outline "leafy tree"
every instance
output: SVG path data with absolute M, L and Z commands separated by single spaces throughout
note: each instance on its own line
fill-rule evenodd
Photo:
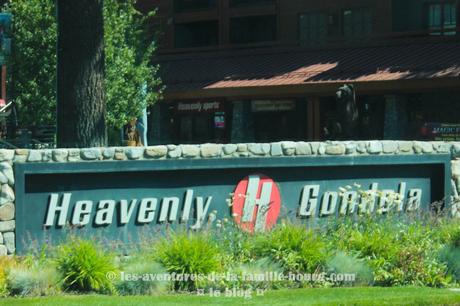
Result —
M 107 120 L 109 126 L 120 128 L 132 118 L 138 117 L 144 108 L 155 103 L 161 96 L 160 80 L 156 76 L 158 67 L 150 64 L 155 50 L 153 35 L 147 31 L 148 20 L 153 17 L 153 13 L 147 16 L 143 16 L 135 8 L 136 0 L 105 0 L 104 13 L 105 22 L 106 66 L 107 104 L 108 111 Z
M 5 11 L 11 12 L 13 16 L 13 39 L 14 47 L 10 65 L 13 77 L 14 97 L 18 111 L 18 119 L 21 126 L 33 126 L 41 124 L 54 124 L 56 119 L 56 68 L 57 58 L 56 49 L 57 27 L 55 15 L 54 0 L 15 0 L 6 4 Z
M 105 85 L 107 109 L 106 122 L 109 127 L 119 128 L 125 124 L 129 118 L 137 117 L 145 106 L 154 104 L 161 96 L 161 83 L 157 75 L 157 67 L 151 62 L 155 49 L 153 34 L 146 29 L 153 14 L 144 17 L 135 8 L 136 0 L 104 0 L 105 46 Z M 14 97 L 18 107 L 19 125 L 24 126 L 33 126 L 41 124 L 56 124 L 56 80 L 57 58 L 56 54 L 57 32 L 56 9 L 54 0 L 10 0 L 6 5 L 4 10 L 13 14 L 13 38 L 14 50 L 11 63 L 14 87 Z M 145 93 L 143 87 L 147 89 Z

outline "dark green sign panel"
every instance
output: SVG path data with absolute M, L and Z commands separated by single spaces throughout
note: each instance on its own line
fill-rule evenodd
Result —
M 428 210 L 432 202 L 443 200 L 450 192 L 450 155 L 408 156 L 323 157 L 171 160 L 70 163 L 27 163 L 15 165 L 16 185 L 16 223 L 17 251 L 20 255 L 30 247 L 32 242 L 57 242 L 71 232 L 81 235 L 99 235 L 126 243 L 136 242 L 141 233 L 155 235 L 168 226 L 182 226 L 198 230 L 209 225 L 214 219 L 233 218 L 244 230 L 257 231 L 267 230 L 283 217 L 302 219 L 306 222 L 323 222 L 338 216 L 350 216 L 368 213 L 384 214 L 393 211 L 403 214 L 412 211 Z

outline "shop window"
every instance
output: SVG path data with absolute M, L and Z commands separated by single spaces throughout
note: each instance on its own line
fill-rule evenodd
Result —
M 188 102 L 184 103 L 180 102 L 174 106 L 175 128 L 177 134 L 175 138 L 177 143 L 203 143 L 210 142 L 223 143 L 228 141 L 228 120 L 227 116 L 229 112 L 225 112 L 225 105 L 221 102 Z
M 274 0 L 230 0 L 230 7 L 246 6 L 250 6 L 266 4 L 272 4 L 276 1 Z
M 277 20 L 275 15 L 270 15 L 266 16 L 256 16 L 233 18 L 230 21 L 230 42 L 234 44 L 248 43 L 267 42 L 276 40 L 277 32 Z
M 319 43 L 325 40 L 327 33 L 327 28 L 328 24 L 327 20 L 328 18 L 326 14 L 320 13 L 307 13 L 299 15 L 299 32 L 300 40 L 301 44 L 305 45 L 315 43 Z
M 216 8 L 217 0 L 175 0 L 174 3 L 174 10 L 177 12 L 194 11 L 199 10 L 203 10 L 212 8 Z
M 175 44 L 176 48 L 196 47 L 200 47 L 213 46 L 217 45 L 219 40 L 219 28 L 218 21 L 202 21 L 198 22 L 180 24 L 176 24 L 175 29 Z
M 343 11 L 343 33 L 346 38 L 362 38 L 370 35 L 372 31 L 372 14 L 370 8 L 360 8 L 356 9 L 348 9 Z
M 427 8 L 427 25 L 430 35 L 456 35 L 457 19 L 456 5 L 453 3 L 439 3 L 437 4 L 429 4 Z
M 407 107 L 408 111 L 408 124 L 409 128 L 408 139 L 414 139 L 436 141 L 460 141 L 460 118 L 457 112 L 451 110 L 460 108 L 459 92 L 452 92 L 450 93 L 434 93 L 409 95 Z
M 305 121 L 307 117 L 306 110 L 306 102 L 297 102 L 294 100 L 279 101 L 265 100 L 254 100 L 251 105 L 254 123 L 254 134 L 256 142 L 267 142 L 287 140 L 292 140 L 296 141 L 305 139 L 307 125 Z
M 383 97 L 375 96 L 360 96 L 357 103 L 359 115 L 357 123 L 354 128 L 352 140 L 383 139 L 384 131 L 383 132 L 384 122 L 384 101 Z M 321 140 L 344 140 L 348 138 L 344 132 L 344 128 L 341 122 L 342 116 L 339 111 L 339 106 L 337 100 L 332 97 L 325 97 L 320 99 L 320 118 Z

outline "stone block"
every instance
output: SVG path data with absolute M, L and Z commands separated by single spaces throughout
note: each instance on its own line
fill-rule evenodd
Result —
M 382 141 L 383 153 L 386 154 L 392 154 L 397 153 L 397 152 L 399 148 L 398 142 L 394 141 Z
M 8 254 L 13 254 L 15 251 L 15 233 L 13 232 L 5 232 L 7 233 L 3 233 L 4 245 L 6 246 Z
M 0 161 L 4 161 L 13 160 L 15 153 L 15 151 L 14 150 L 4 149 L 0 149 Z
M 344 155 L 346 151 L 345 146 L 344 144 L 338 143 L 336 144 L 328 144 L 326 147 L 326 151 L 324 152 L 328 155 Z
M 218 144 L 202 144 L 200 150 L 201 148 L 201 156 L 204 158 L 209 158 L 220 157 L 222 154 L 222 145 Z
M 235 144 L 227 144 L 223 146 L 223 151 L 225 155 L 230 155 L 236 152 L 238 148 L 239 147 Z
M 84 160 L 97 160 L 101 159 L 101 150 L 98 148 L 84 148 L 86 149 L 81 149 L 81 158 Z
M 10 202 L 14 202 L 15 198 L 15 194 L 13 189 L 8 185 L 7 184 L 3 184 L 1 188 L 0 197 L 0 205 L 2 205 Z
M 115 153 L 115 149 L 113 148 L 104 148 L 102 152 L 103 159 L 110 160 L 114 158 Z
M 312 153 L 312 149 L 309 143 L 305 142 L 298 142 L 296 145 L 296 150 L 295 154 L 299 156 L 311 155 Z
M 125 149 L 125 153 L 128 159 L 133 160 L 137 160 L 141 158 L 143 156 L 144 152 L 144 148 L 142 147 L 128 147 Z
M 187 158 L 192 158 L 199 157 L 200 155 L 200 147 L 197 145 L 181 145 L 182 155 L 182 157 Z
M 7 162 L 1 162 L 0 165 L 0 182 L 4 184 L 9 184 L 10 186 L 14 185 L 15 180 L 14 178 L 14 174 L 12 166 Z M 3 181 L 6 179 L 6 182 Z M 5 179 L 2 178 L 4 177 Z
M 29 162 L 41 162 L 42 160 L 42 151 L 38 150 L 30 150 L 29 153 L 27 160 Z
M 169 158 L 176 159 L 181 157 L 182 153 L 181 147 L 180 146 L 176 146 L 168 145 L 168 154 L 167 154 Z
M 282 147 L 280 142 L 275 142 L 277 143 L 271 143 L 270 148 L 270 156 L 276 157 L 284 155 L 283 154 L 283 152 Z
M 284 155 L 289 156 L 291 156 L 295 154 L 297 145 L 295 144 L 297 143 L 289 141 L 285 141 L 281 143 L 281 144 L 283 151 Z
M 369 141 L 367 145 L 367 152 L 370 154 L 374 154 L 374 155 L 382 153 L 383 149 L 383 146 L 381 142 L 379 141 Z
M 15 221 L 13 220 L 9 220 L 11 221 L 0 221 L 0 232 L 3 233 L 7 232 L 11 232 L 15 230 Z
M 0 221 L 9 221 L 14 219 L 15 215 L 15 205 L 12 203 L 7 203 L 0 206 Z
M 146 147 L 144 155 L 145 153 L 146 158 L 161 158 L 166 156 L 168 152 L 168 150 L 167 146 L 162 145 L 158 146 Z
M 67 150 L 65 149 L 55 149 L 52 154 L 53 160 L 56 162 L 66 162 L 69 154 Z
M 251 143 L 249 144 L 248 145 L 248 151 L 252 154 L 258 156 L 264 156 L 270 153 L 271 147 L 269 144 Z

